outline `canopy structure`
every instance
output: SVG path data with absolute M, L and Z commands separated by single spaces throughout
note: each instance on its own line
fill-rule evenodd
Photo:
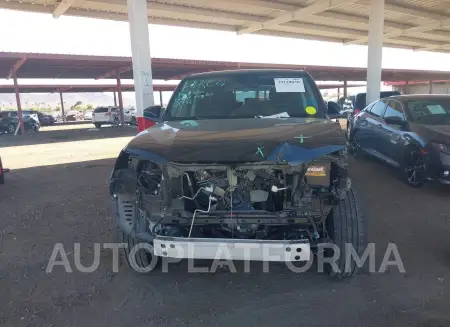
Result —
M 347 44 L 363 44 L 368 43 L 369 20 L 371 0 L 300 0 L 296 1 L 290 0 L 275 1 L 255 0 L 151 0 L 145 5 L 149 23 L 231 31 L 240 34 L 258 34 L 337 42 Z M 389 0 L 384 3 L 384 45 L 389 46 L 425 50 L 450 51 L 450 2 L 446 0 Z M 67 15 L 127 21 L 127 0 L 0 0 L 0 7 L 10 9 L 51 14 L 55 17 Z
M 94 79 L 116 79 L 117 72 L 122 79 L 133 79 L 132 58 L 128 57 L 81 55 L 61 54 L 30 53 L 0 52 L 0 78 L 11 78 L 14 70 L 18 78 L 39 78 Z M 244 62 L 236 62 L 163 58 L 152 58 L 152 73 L 154 79 L 165 80 L 178 80 L 188 75 L 208 71 L 213 71 L 239 69 L 290 69 L 305 70 L 311 74 L 316 81 L 366 81 L 367 69 L 359 67 L 347 67 L 289 64 L 258 63 Z M 450 71 L 437 71 L 406 69 L 382 69 L 382 81 L 388 81 L 437 80 L 450 79 Z
M 61 92 L 68 93 L 91 93 L 102 92 L 117 92 L 118 90 L 117 85 L 99 84 L 88 84 L 84 85 L 78 84 L 26 84 L 18 85 L 19 93 L 57 93 Z M 173 91 L 176 87 L 176 85 L 172 85 L 154 84 L 153 87 L 154 91 L 162 92 L 165 91 Z M 14 85 L 4 84 L 0 86 L 0 93 L 14 93 L 15 91 Z M 121 84 L 121 91 L 134 91 L 134 84 Z
M 379 98 L 382 76 L 382 45 L 420 50 L 450 52 L 450 2 L 446 0 L 288 0 L 277 1 L 257 0 L 70 0 L 0 0 L 0 8 L 46 13 L 52 14 L 55 18 L 66 15 L 129 21 L 133 76 L 136 89 L 136 103 L 138 116 L 138 123 L 144 125 L 142 115 L 143 109 L 153 105 L 153 73 L 150 52 L 149 23 L 232 31 L 240 35 L 253 33 L 258 34 L 337 42 L 345 44 L 368 44 L 367 87 L 367 102 L 371 102 Z M 11 71 L 15 78 L 15 68 Z
M 19 92 L 22 93 L 57 93 L 62 92 L 67 93 L 112 92 L 117 92 L 118 90 L 115 85 L 100 84 L 89 84 L 85 85 L 73 84 L 50 84 L 46 85 L 38 84 L 23 84 L 18 86 Z M 157 92 L 174 91 L 177 85 L 153 84 L 153 90 Z M 344 83 L 325 83 L 323 84 L 318 84 L 320 89 L 337 89 L 344 88 Z M 0 83 L 0 93 L 14 93 L 15 91 L 14 85 L 7 84 L 1 85 Z M 129 91 L 130 92 L 134 91 L 134 84 L 121 84 L 121 91 L 125 92 Z M 364 87 L 366 84 L 350 84 L 345 87 Z

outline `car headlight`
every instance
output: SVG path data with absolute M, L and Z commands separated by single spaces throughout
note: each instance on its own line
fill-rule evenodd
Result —
M 441 143 L 437 142 L 432 142 L 434 145 L 435 146 L 440 150 L 438 151 L 445 153 L 450 154 L 450 145 L 448 144 Z

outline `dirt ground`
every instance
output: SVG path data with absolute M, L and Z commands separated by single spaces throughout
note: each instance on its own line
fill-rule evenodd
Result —
M 2 238 L 0 244 L 0 326 L 209 326 L 365 326 L 416 326 L 429 327 L 450 326 L 450 188 L 429 184 L 420 189 L 411 189 L 400 181 L 391 169 L 371 160 L 351 161 L 351 171 L 355 187 L 359 192 L 368 224 L 369 241 L 375 242 L 378 268 L 389 242 L 396 242 L 407 273 L 401 275 L 395 267 L 384 273 L 362 274 L 352 279 L 336 281 L 323 274 L 313 272 L 294 274 L 282 265 L 270 266 L 270 273 L 262 273 L 258 266 L 251 267 L 253 272 L 232 274 L 222 269 L 212 274 L 188 274 L 182 263 L 167 274 L 153 272 L 146 275 L 137 273 L 121 265 L 118 273 L 112 273 L 112 250 L 102 250 L 100 267 L 93 273 L 66 273 L 62 267 L 55 267 L 52 273 L 46 274 L 45 270 L 55 243 L 62 243 L 74 269 L 74 243 L 81 243 L 82 261 L 86 266 L 92 263 L 94 242 L 107 243 L 115 240 L 115 230 L 107 188 L 107 182 L 115 157 L 134 133 L 134 129 L 105 129 L 98 131 L 83 129 L 72 131 L 48 131 L 20 139 L 0 135 L 0 155 L 12 172 L 6 176 L 6 184 L 0 187 L 0 226 Z

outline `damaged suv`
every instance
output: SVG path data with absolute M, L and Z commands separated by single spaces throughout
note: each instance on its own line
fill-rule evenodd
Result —
M 346 140 L 340 125 L 331 121 L 319 89 L 310 75 L 304 71 L 282 70 L 241 70 L 197 74 L 186 78 L 179 84 L 166 109 L 156 106 L 146 109 L 145 115 L 158 123 L 139 134 L 120 152 L 110 179 L 110 192 L 114 200 L 118 228 L 121 240 L 129 246 L 124 249 L 128 264 L 132 265 L 130 255 L 139 267 L 145 267 L 161 258 L 216 259 L 295 262 L 308 261 L 315 254 L 331 257 L 335 263 L 327 266 L 330 274 L 341 277 L 353 275 L 358 269 L 356 262 L 346 263 L 349 251 L 361 255 L 365 246 L 363 220 L 347 173 Z M 132 248 L 140 243 L 152 246 L 133 252 Z M 335 244 L 335 247 L 320 251 L 322 244 Z

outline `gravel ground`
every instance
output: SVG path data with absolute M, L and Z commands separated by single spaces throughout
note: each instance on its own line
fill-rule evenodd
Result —
M 138 274 L 121 265 L 118 273 L 112 273 L 112 250 L 102 250 L 99 268 L 93 273 L 66 273 L 62 267 L 55 267 L 52 273 L 46 274 L 45 270 L 55 243 L 62 243 L 74 269 L 74 243 L 81 243 L 81 261 L 86 265 L 92 263 L 94 242 L 111 242 L 116 238 L 107 189 L 107 180 L 116 155 L 126 143 L 133 130 L 103 129 L 99 132 L 80 132 L 67 139 L 50 134 L 20 140 L 0 137 L 0 154 L 8 167 L 14 170 L 6 177 L 6 185 L 0 187 L 0 206 L 2 238 L 0 245 L 0 326 L 230 326 L 381 326 L 450 326 L 450 220 L 450 189 L 430 184 L 421 189 L 411 189 L 398 180 L 392 170 L 372 160 L 351 161 L 351 169 L 355 185 L 361 196 L 368 223 L 369 240 L 376 243 L 378 268 L 389 242 L 396 242 L 407 273 L 402 275 L 393 267 L 385 273 L 362 274 L 352 279 L 336 281 L 317 273 L 294 274 L 281 265 L 270 266 L 270 273 L 262 273 L 260 267 L 251 265 L 252 273 L 230 274 L 223 270 L 210 274 L 187 274 L 184 263 L 176 266 L 167 273 Z

